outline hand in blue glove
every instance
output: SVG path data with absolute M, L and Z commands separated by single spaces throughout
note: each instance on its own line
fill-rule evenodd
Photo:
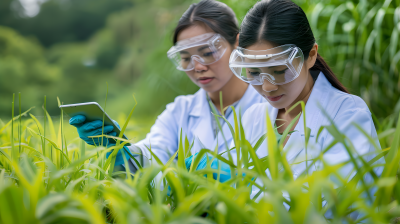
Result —
M 110 143 L 109 139 L 105 137 L 101 137 L 89 138 L 89 136 L 96 136 L 102 134 L 102 128 L 103 122 L 100 120 L 89 122 L 85 122 L 86 117 L 82 115 L 76 115 L 69 120 L 69 123 L 77 128 L 80 138 L 90 145 L 94 145 L 98 146 L 103 145 L 109 147 L 115 146 L 115 143 Z M 125 147 L 129 151 L 125 146 L 117 153 L 115 164 L 115 166 L 119 165 L 124 164 L 123 155 L 121 151 L 123 151 L 125 157 L 128 161 L 130 157 L 124 149 Z M 114 127 L 110 125 L 106 125 L 108 126 L 104 126 L 103 135 L 116 136 L 116 132 L 113 131 Z M 108 158 L 112 151 L 107 153 L 106 157 Z M 117 127 L 119 127 L 118 123 L 115 121 L 113 121 Z
M 212 161 L 211 166 L 211 168 L 216 170 L 217 171 L 213 173 L 213 179 L 217 180 L 218 178 L 218 169 L 219 165 L 220 167 L 221 172 L 219 173 L 220 177 L 220 182 L 223 183 L 231 179 L 231 170 L 229 165 L 215 158 L 212 162 L 213 157 L 207 154 L 201 158 L 201 159 L 196 169 L 194 170 L 200 170 L 206 168 L 207 164 L 207 158 L 208 156 L 208 161 Z M 189 170 L 192 163 L 193 159 L 193 155 L 185 159 L 185 164 L 187 169 Z M 198 154 L 197 152 L 194 156 Z
M 85 122 L 86 118 L 85 116 L 81 115 L 76 115 L 69 120 L 70 125 L 72 125 L 76 127 L 80 138 L 90 145 L 98 145 L 96 146 L 102 145 L 106 146 L 109 145 L 109 141 L 106 137 L 100 138 L 102 137 L 90 138 L 88 137 L 91 136 L 95 136 L 100 135 L 103 133 L 105 135 L 116 136 L 116 133 L 113 131 L 114 127 L 110 125 L 104 126 L 104 129 L 102 133 L 102 127 L 103 123 L 101 120 L 97 120 L 90 122 Z

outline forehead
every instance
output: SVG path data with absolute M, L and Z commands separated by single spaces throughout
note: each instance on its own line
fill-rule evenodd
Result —
M 259 42 L 258 42 L 254 44 L 247 47 L 245 48 L 248 50 L 265 50 L 270 49 L 275 47 L 277 46 L 275 46 L 271 43 L 267 41 L 261 41 Z
M 195 24 L 197 25 L 193 25 L 179 32 L 178 36 L 177 37 L 177 41 L 181 41 L 182 40 L 187 39 L 204 34 L 213 32 L 213 30 L 208 27 L 208 26 L 200 24 Z

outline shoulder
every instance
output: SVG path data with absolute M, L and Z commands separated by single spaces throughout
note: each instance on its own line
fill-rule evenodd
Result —
M 174 101 L 168 104 L 167 103 L 166 109 L 169 110 L 173 110 L 188 109 L 196 105 L 196 103 L 200 101 L 203 96 L 201 95 L 206 93 L 203 92 L 205 91 L 201 89 L 200 90 L 195 93 L 196 94 L 183 95 L 177 96 L 174 100 Z
M 365 114 L 371 116 L 371 113 L 367 105 L 363 99 L 358 96 L 343 92 L 333 87 L 332 93 L 331 102 L 328 107 L 328 112 L 330 108 L 331 109 L 336 113 L 332 114 L 332 118 L 337 118 L 343 115 L 344 114 L 357 114 L 355 113 Z
M 259 117 L 259 115 L 264 114 L 265 114 L 268 109 L 269 109 L 270 105 L 270 104 L 265 102 L 263 103 L 258 103 L 254 104 L 247 109 L 243 116 L 243 119 L 249 119 L 253 117 Z
M 271 111 L 272 107 L 269 103 L 256 103 L 249 108 L 247 109 L 242 118 L 242 125 L 246 134 L 246 135 L 250 141 L 254 138 L 258 136 L 259 134 L 263 134 L 265 130 L 265 125 L 266 113 L 268 113 Z
M 194 94 L 177 96 L 174 101 L 166 105 L 166 109 L 158 116 L 155 125 L 162 124 L 170 126 L 172 125 L 181 126 L 183 121 L 185 123 L 186 118 L 196 110 L 196 106 L 200 100 L 202 92 L 202 90 L 200 90 Z
M 328 93 L 328 101 L 326 104 L 325 110 L 329 116 L 341 131 L 350 131 L 352 135 L 359 134 L 357 130 L 353 129 L 355 124 L 361 127 L 368 133 L 373 134 L 375 130 L 371 113 L 367 105 L 364 100 L 360 97 L 355 95 L 343 92 L 331 86 L 330 87 Z M 321 122 L 328 124 L 330 123 L 329 119 L 326 116 Z
M 332 85 L 321 71 L 318 77 L 314 86 L 315 92 L 310 98 L 311 103 L 314 103 L 313 106 L 322 106 L 329 116 L 334 119 L 339 116 L 344 112 L 348 113 L 355 112 L 364 112 L 370 114 L 369 108 L 368 107 L 364 100 L 357 96 L 341 91 L 334 87 Z
M 372 137 L 378 147 L 380 147 L 374 123 L 371 113 L 366 103 L 361 97 L 340 91 L 336 89 L 332 92 L 332 96 L 327 108 L 327 111 L 331 110 L 334 114 L 330 112 L 331 118 L 333 122 L 340 132 L 346 136 L 352 143 L 359 154 L 361 155 L 366 153 L 374 148 L 369 141 L 367 136 Z M 331 140 L 335 138 L 331 133 L 326 132 L 329 140 L 325 140 L 324 143 L 326 146 L 331 143 Z M 331 121 L 325 119 L 326 124 L 329 125 Z M 333 152 L 337 152 L 337 150 L 330 150 Z

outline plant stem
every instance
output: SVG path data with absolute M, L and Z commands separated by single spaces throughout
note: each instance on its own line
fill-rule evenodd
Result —
M 19 155 L 21 152 L 21 139 L 22 133 L 21 135 L 22 128 L 21 107 L 21 93 L 19 93 Z
M 16 156 L 15 157 L 14 146 L 14 105 L 15 97 L 15 93 L 13 93 L 12 110 L 12 116 L 11 133 L 11 154 L 12 160 L 11 158 L 12 162 L 14 160 Z
M 104 124 L 106 109 L 107 100 L 108 96 L 108 84 L 106 81 L 107 86 L 106 93 L 106 97 L 105 102 L 103 115 L 102 128 L 102 135 L 101 139 L 102 138 L 101 142 L 104 147 L 104 143 L 103 145 L 104 136 L 103 138 L 104 132 Z M 101 159 L 101 164 L 102 162 L 101 167 L 105 166 L 104 165 L 104 159 Z M 100 179 L 103 179 L 103 177 L 102 173 L 98 174 L 100 175 Z M 112 165 L 113 168 L 115 163 L 115 161 Z M 108 142 L 107 140 L 107 144 L 108 146 Z M 112 174 L 112 171 L 111 172 Z
M 46 110 L 46 96 L 44 96 L 44 121 L 43 132 L 43 136 L 44 136 L 42 145 L 43 149 L 43 154 L 46 156 L 45 138 L 46 137 L 45 133 L 46 135 L 46 115 L 47 117 Z

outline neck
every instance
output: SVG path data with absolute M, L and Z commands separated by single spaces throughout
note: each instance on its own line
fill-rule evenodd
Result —
M 306 85 L 305 86 L 301 93 L 300 93 L 298 97 L 289 107 L 285 108 L 284 109 L 286 113 L 291 107 L 300 101 L 302 101 L 306 104 L 310 96 L 314 85 L 314 81 L 310 73 L 309 73 Z M 300 113 L 302 112 L 302 109 L 300 104 L 293 109 L 286 115 L 293 119 L 294 118 Z
M 225 108 L 240 100 L 243 96 L 248 88 L 248 84 L 242 81 L 234 75 L 228 82 L 225 86 L 224 86 L 218 91 L 212 92 L 208 92 L 208 94 L 211 100 L 219 111 L 221 112 L 221 109 L 220 92 L 222 92 L 222 98 L 223 108 Z

